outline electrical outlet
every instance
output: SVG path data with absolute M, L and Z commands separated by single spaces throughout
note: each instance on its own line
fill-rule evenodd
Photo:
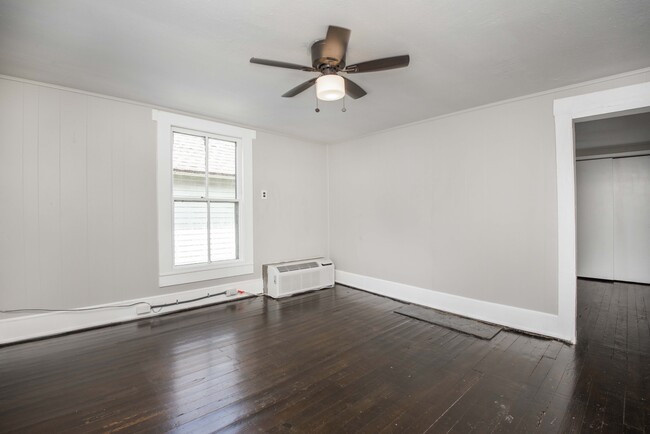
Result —
M 146 304 L 140 304 L 136 305 L 136 314 L 138 315 L 142 315 L 147 314 L 151 312 L 151 308 L 150 305 Z
M 231 297 L 229 296 L 233 296 L 237 294 L 237 289 L 233 289 L 235 288 L 231 289 L 227 289 L 226 292 L 226 296 Z
M 263 199 L 267 199 L 268 195 L 268 194 L 266 190 L 262 190 L 261 193 L 261 198 Z

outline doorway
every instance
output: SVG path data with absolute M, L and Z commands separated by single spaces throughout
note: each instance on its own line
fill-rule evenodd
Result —
M 554 100 L 554 106 L 556 141 L 556 156 L 558 265 L 558 311 L 556 327 L 559 333 L 570 342 L 576 342 L 576 298 L 577 294 L 576 243 L 576 201 L 574 124 L 577 122 L 609 117 L 626 112 L 634 111 L 645 112 L 650 108 L 650 82 Z
M 577 277 L 650 284 L 650 112 L 619 115 L 603 119 L 575 123 L 576 170 L 577 252 Z

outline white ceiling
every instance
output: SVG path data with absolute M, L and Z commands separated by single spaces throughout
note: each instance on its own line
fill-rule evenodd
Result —
M 176 0 L 10 0 L 0 0 L 0 74 L 47 82 L 173 108 L 321 142 L 333 142 L 483 104 L 650 66 L 650 3 L 646 0 L 489 0 L 349 0 L 306 1 Z M 249 64 L 252 56 L 310 65 L 310 43 L 324 37 L 328 24 L 352 29 L 347 63 L 410 53 L 412 65 L 404 69 L 350 76 L 369 93 L 359 100 L 347 100 L 347 113 L 340 112 L 340 102 L 321 103 L 321 112 L 316 115 L 314 89 L 288 100 L 279 95 L 316 74 Z

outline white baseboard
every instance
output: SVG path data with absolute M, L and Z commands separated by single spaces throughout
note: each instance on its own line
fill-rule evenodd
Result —
M 564 333 L 557 315 L 463 297 L 427 289 L 338 270 L 336 270 L 336 282 L 353 287 L 406 302 L 420 305 L 503 326 L 536 334 L 573 342 L 573 336 Z
M 106 307 L 106 309 L 88 311 L 66 312 L 52 312 L 13 317 L 0 320 L 0 344 L 4 344 L 59 334 L 89 328 L 156 316 L 172 312 L 246 297 L 250 294 L 258 294 L 262 292 L 263 284 L 261 279 L 244 281 L 180 292 L 164 294 L 151 297 L 115 302 L 91 307 Z M 224 295 L 164 308 L 161 312 L 137 315 L 135 306 L 123 308 L 110 308 L 110 306 L 147 302 L 153 305 L 157 305 L 192 299 L 224 291 L 231 288 L 241 289 L 247 293 L 228 297 Z

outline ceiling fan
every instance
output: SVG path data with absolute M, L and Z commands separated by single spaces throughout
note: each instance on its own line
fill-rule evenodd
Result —
M 346 53 L 351 31 L 345 28 L 334 26 L 329 26 L 325 40 L 317 40 L 311 47 L 312 67 L 272 60 L 254 58 L 249 59 L 251 63 L 312 72 L 320 72 L 320 76 L 311 79 L 295 87 L 281 96 L 286 97 L 293 97 L 315 85 L 318 99 L 328 101 L 340 100 L 346 94 L 355 99 L 361 98 L 368 93 L 346 77 L 338 74 L 342 72 L 348 74 L 371 72 L 400 68 L 408 66 L 410 59 L 409 55 L 396 56 L 368 61 L 350 65 L 346 65 Z

